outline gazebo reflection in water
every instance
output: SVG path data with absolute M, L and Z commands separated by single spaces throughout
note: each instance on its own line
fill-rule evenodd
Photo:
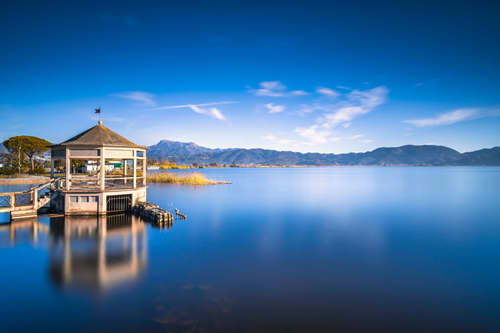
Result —
M 146 227 L 144 222 L 133 215 L 121 214 L 116 215 L 80 217 L 54 217 L 50 219 L 49 269 L 51 278 L 56 285 L 66 288 L 82 288 L 100 290 L 116 286 L 125 282 L 135 280 L 146 267 L 147 257 L 147 248 Z

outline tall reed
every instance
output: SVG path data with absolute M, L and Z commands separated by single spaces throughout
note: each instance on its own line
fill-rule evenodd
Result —
M 180 173 L 161 171 L 160 172 L 148 173 L 147 178 L 147 182 L 154 183 L 176 184 L 179 185 L 207 185 L 226 184 L 229 182 L 217 181 L 208 179 L 202 174 L 198 172 Z

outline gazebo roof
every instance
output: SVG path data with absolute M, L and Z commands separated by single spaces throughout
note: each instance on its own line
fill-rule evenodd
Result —
M 146 147 L 138 145 L 130 141 L 116 133 L 112 131 L 103 125 L 101 121 L 99 124 L 55 146 L 99 146 L 121 147 L 134 148 L 147 149 Z

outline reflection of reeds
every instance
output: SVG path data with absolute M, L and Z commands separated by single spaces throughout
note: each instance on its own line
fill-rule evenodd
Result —
M 217 181 L 212 180 L 208 179 L 202 174 L 197 172 L 183 173 L 177 173 L 161 171 L 162 172 L 149 173 L 147 176 L 147 182 L 154 183 L 176 184 L 181 185 L 206 185 L 227 184 L 227 182 Z

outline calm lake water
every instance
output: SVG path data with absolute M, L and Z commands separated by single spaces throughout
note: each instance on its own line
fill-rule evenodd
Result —
M 72 219 L 39 217 L 38 221 L 13 230 L 5 224 L 0 231 L 1 293 L 0 332 L 76 332 L 115 331 L 201 332 L 220 331 L 263 332 L 360 331 L 439 332 L 444 330 L 465 331 L 500 331 L 500 167 L 332 167 L 328 168 L 250 169 L 206 169 L 202 171 L 212 178 L 231 181 L 230 185 L 194 187 L 150 185 L 147 199 L 166 208 L 175 207 L 188 214 L 188 219 L 176 221 L 170 229 L 159 230 L 135 218 L 118 216 L 108 220 L 106 234 L 99 231 L 96 219 Z

